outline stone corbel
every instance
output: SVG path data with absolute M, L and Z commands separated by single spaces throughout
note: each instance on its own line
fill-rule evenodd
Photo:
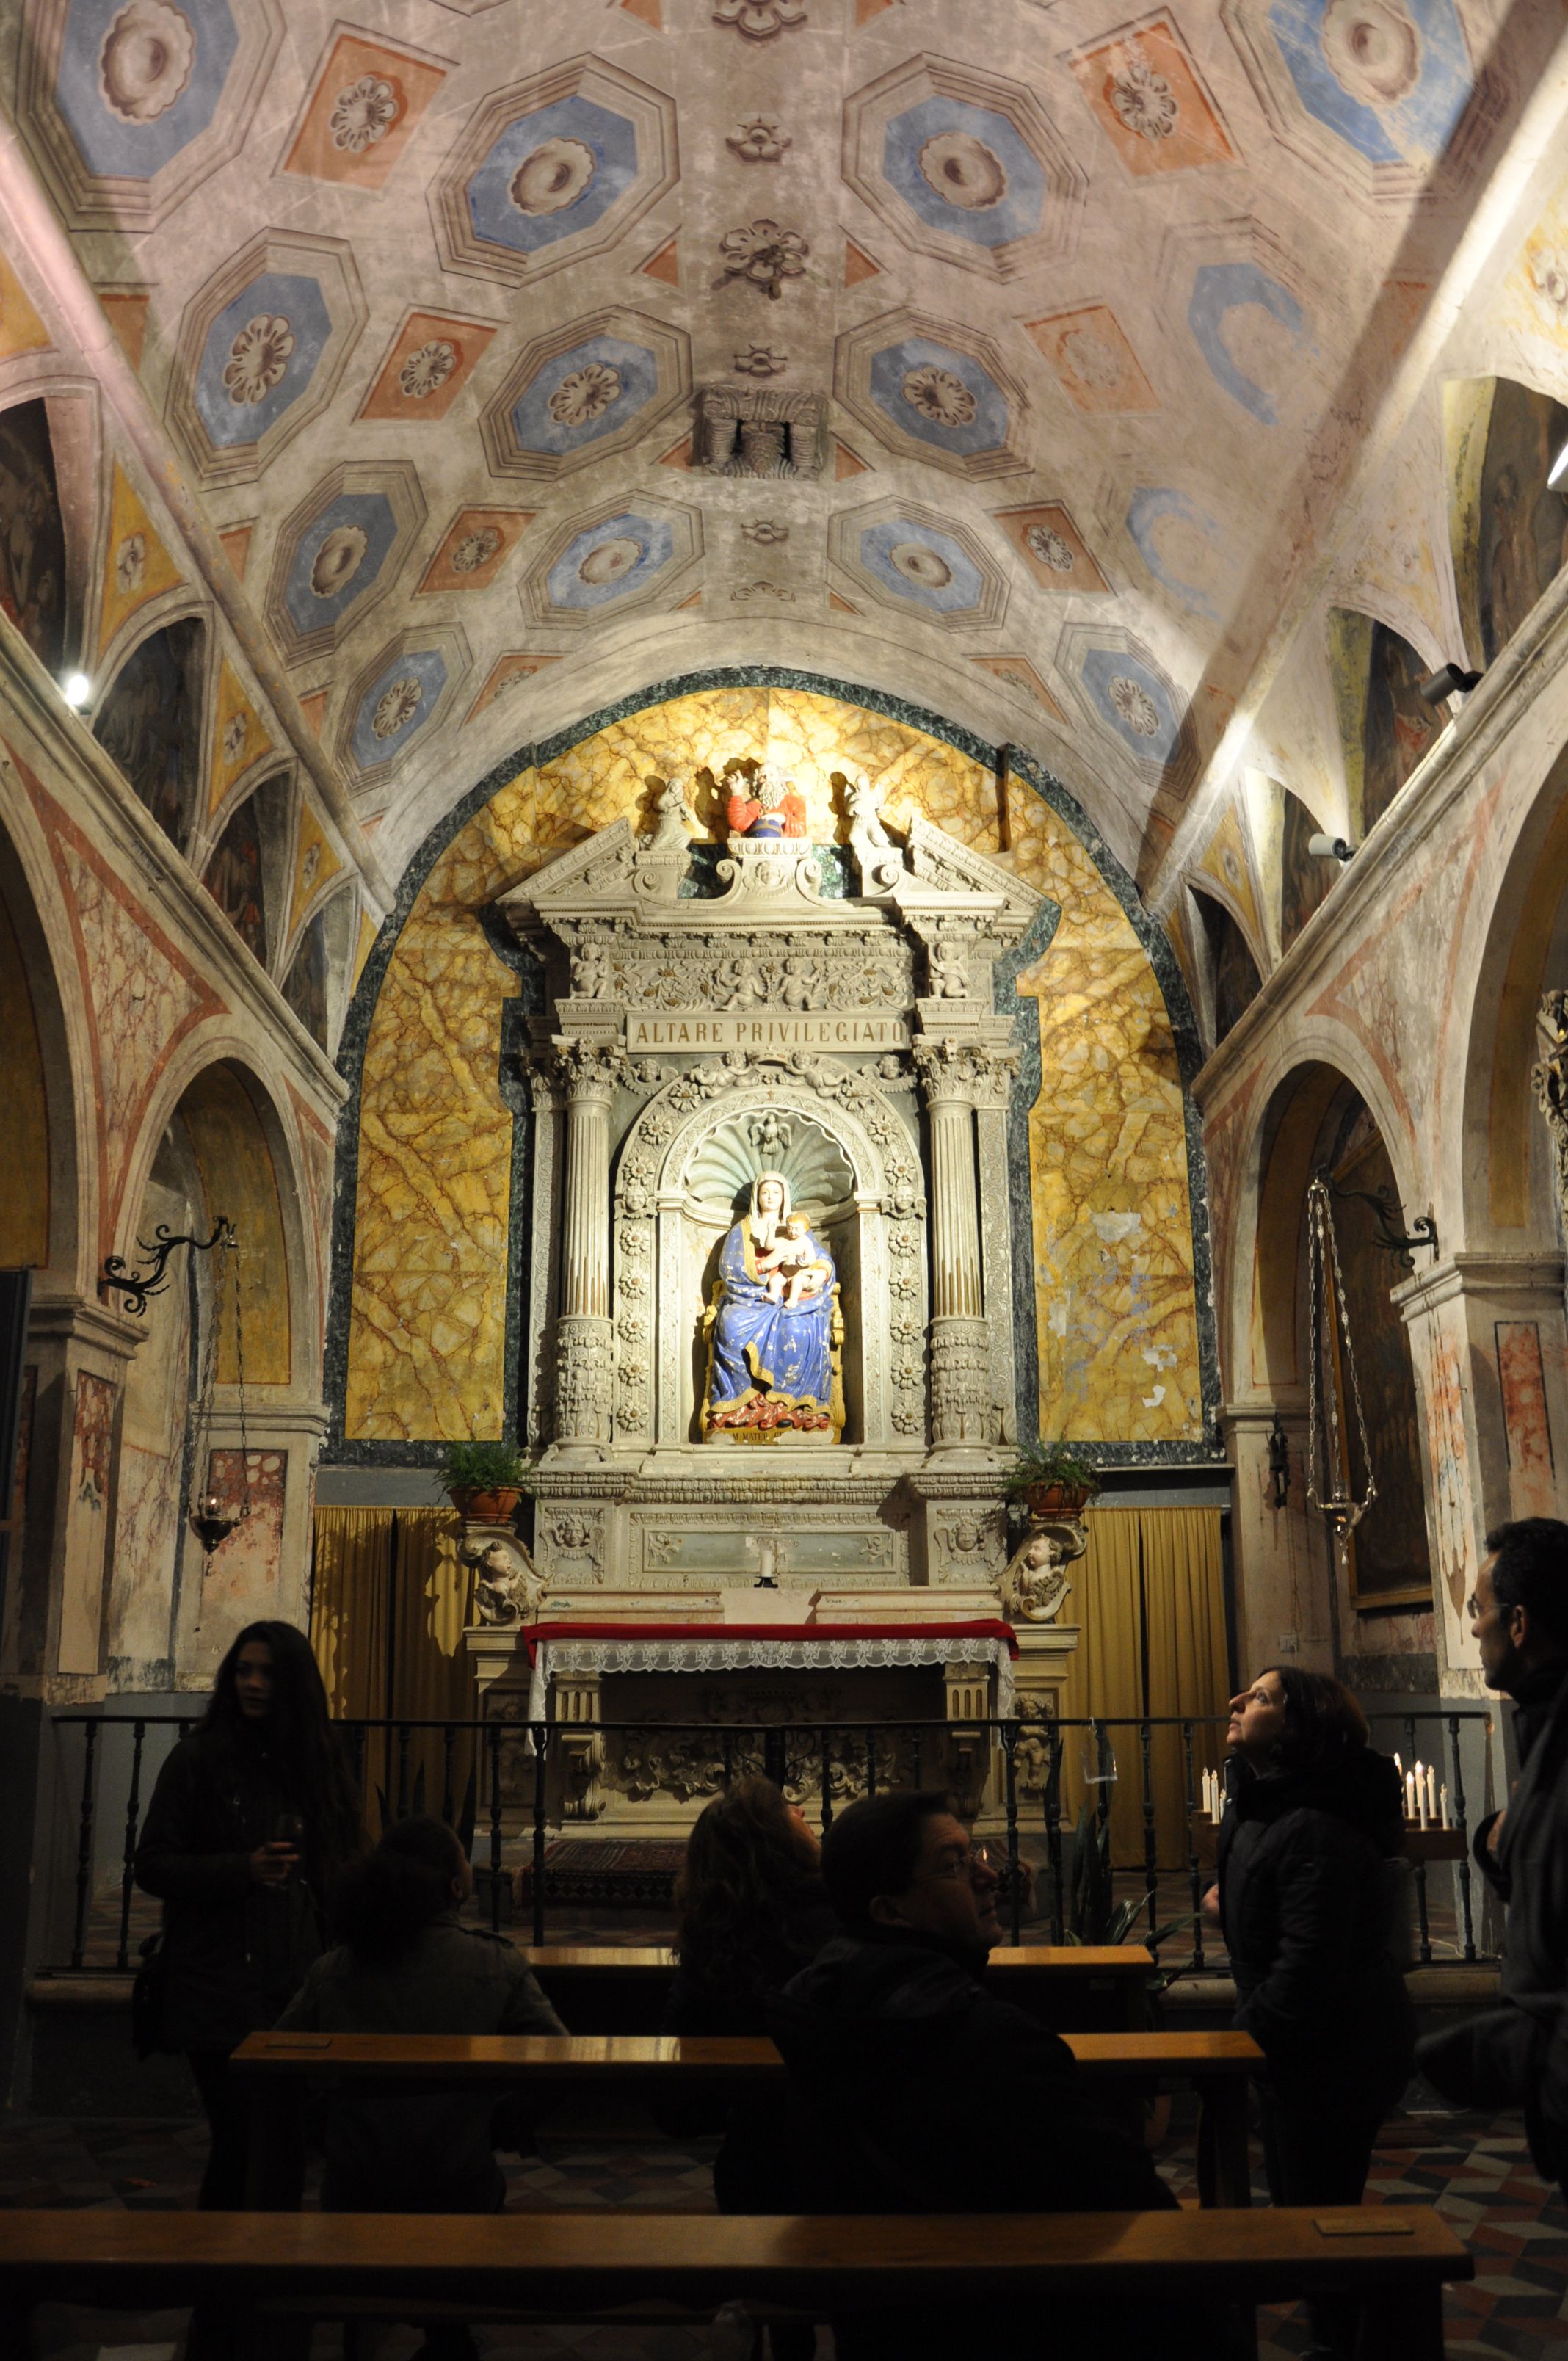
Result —
M 564 1818 L 591 1820 L 599 1817 L 605 1809 L 606 1798 L 600 1779 L 606 1764 L 603 1741 L 598 1730 L 581 1726 L 598 1722 L 602 1714 L 601 1686 L 598 1674 L 558 1676 L 552 1682 L 554 1712 L 551 1743 L 561 1752 L 565 1770 Z
M 528 1550 L 510 1527 L 465 1518 L 463 1538 L 458 1549 L 459 1561 L 473 1569 L 475 1576 L 475 1614 L 479 1624 L 493 1628 L 515 1627 L 536 1619 L 539 1598 L 544 1587 Z

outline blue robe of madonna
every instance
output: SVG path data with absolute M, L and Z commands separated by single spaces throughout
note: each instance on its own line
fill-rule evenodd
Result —
M 766 1274 L 758 1276 L 749 1219 L 733 1225 L 720 1253 L 719 1270 L 725 1288 L 713 1332 L 710 1409 L 718 1409 L 754 1390 L 782 1394 L 828 1411 L 831 1399 L 829 1337 L 835 1270 L 831 1257 L 815 1234 L 811 1239 L 812 1257 L 828 1264 L 822 1290 L 792 1310 L 772 1301 L 766 1290 Z

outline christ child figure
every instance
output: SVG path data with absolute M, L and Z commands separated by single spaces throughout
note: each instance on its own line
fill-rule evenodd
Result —
M 801 1213 L 789 1216 L 772 1247 L 756 1252 L 758 1272 L 767 1272 L 766 1290 L 773 1301 L 793 1310 L 803 1301 L 820 1293 L 832 1269 L 829 1264 L 814 1254 L 808 1220 Z

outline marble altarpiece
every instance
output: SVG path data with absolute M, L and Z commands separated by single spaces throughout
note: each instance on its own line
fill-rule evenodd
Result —
M 487 1714 L 555 1722 L 551 1812 L 619 1835 L 672 1833 L 722 1776 L 721 1722 L 781 1724 L 784 1737 L 740 1751 L 785 1771 L 792 1791 L 814 1798 L 824 1775 L 818 1741 L 788 1737 L 792 1725 L 868 1718 L 959 1721 L 1023 1701 L 1054 1707 L 1076 1634 L 1055 1595 L 1047 1617 L 1014 1613 L 1019 1640 L 961 1634 L 964 1625 L 999 1624 L 1009 1550 L 997 1479 L 1014 1442 L 1014 1259 L 1031 1241 L 1014 1234 L 1005 1140 L 1017 1064 L 1013 1016 L 997 1013 L 994 971 L 1027 933 L 1042 897 L 1002 867 L 916 817 L 903 845 L 891 842 L 865 779 L 839 776 L 851 823 L 848 856 L 807 843 L 793 783 L 766 769 L 732 783 L 728 845 L 704 846 L 679 774 L 663 783 L 651 835 L 618 819 L 500 898 L 498 912 L 544 970 L 545 1001 L 524 1060 L 536 1117 L 526 1365 L 535 1500 L 532 1556 L 509 1532 L 470 1531 L 483 1620 L 468 1634 Z M 864 1787 L 863 1743 L 832 1741 L 827 1776 L 840 1801 Z M 981 1744 L 923 1771 L 960 1779 L 979 1799 L 991 1768 Z M 506 1749 L 514 1804 L 533 1785 L 518 1744 Z M 646 1731 L 595 1735 L 581 1724 L 646 1717 Z M 886 1738 L 877 1776 L 912 1773 Z

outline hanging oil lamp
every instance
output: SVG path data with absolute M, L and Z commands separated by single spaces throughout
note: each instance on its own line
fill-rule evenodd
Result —
M 212 1312 L 204 1347 L 200 1356 L 201 1378 L 193 1422 L 192 1467 L 196 1487 L 188 1511 L 187 1521 L 207 1561 L 251 1511 L 238 1239 L 226 1221 L 214 1275 Z M 223 1325 L 225 1292 L 230 1300 L 234 1340 L 241 1484 L 240 1505 L 236 1509 L 211 1487 L 212 1443 L 219 1339 Z

